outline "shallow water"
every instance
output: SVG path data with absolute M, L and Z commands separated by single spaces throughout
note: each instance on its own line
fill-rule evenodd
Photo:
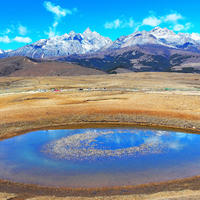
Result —
M 99 187 L 116 186 L 131 185 L 170 180 L 170 179 L 183 178 L 200 174 L 200 135 L 191 134 L 166 131 L 139 129 L 125 129 L 117 128 L 115 129 L 93 129 L 61 130 L 37 131 L 9 139 L 0 141 L 0 178 L 17 182 L 37 184 L 48 186 L 81 187 Z

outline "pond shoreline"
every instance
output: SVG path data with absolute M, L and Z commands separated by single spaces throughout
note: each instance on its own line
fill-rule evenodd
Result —
M 110 196 L 121 195 L 119 196 L 130 195 L 153 194 L 159 192 L 167 192 L 176 190 L 181 191 L 188 189 L 193 190 L 200 190 L 200 176 L 195 176 L 197 177 L 193 177 L 177 180 L 173 180 L 160 183 L 151 183 L 142 185 L 121 187 L 103 188 L 90 189 L 58 188 L 45 187 L 33 185 L 16 183 L 4 180 L 0 180 L 0 192 L 7 193 L 11 193 L 20 194 L 31 196 L 49 196 L 64 197 L 68 196 L 79 197 L 91 197 L 106 196 Z M 198 134 L 200 133 L 200 129 L 197 129 L 197 123 L 193 123 L 196 121 L 190 120 L 186 120 L 187 123 L 184 123 L 184 119 L 177 119 L 171 118 L 168 126 L 168 120 L 161 121 L 164 118 L 160 118 L 153 116 L 142 116 L 143 120 L 146 119 L 146 123 L 136 122 L 132 123 L 122 122 L 106 122 L 106 120 L 102 120 L 105 122 L 87 122 L 75 123 L 65 124 L 54 126 L 46 126 L 46 120 L 44 120 L 44 126 L 41 120 L 39 123 L 35 122 L 28 122 L 22 123 L 22 126 L 20 127 L 20 131 L 12 132 L 8 131 L 12 134 L 7 134 L 0 137 L 0 141 L 1 140 L 9 138 L 30 132 L 40 130 L 70 129 L 91 128 L 114 128 L 118 127 L 125 128 L 144 128 L 162 130 L 167 130 Z M 158 124 L 148 123 L 148 121 L 152 121 L 157 122 L 162 121 L 162 125 Z M 8 127 L 4 126 L 4 128 L 8 130 L 14 126 L 10 122 Z M 185 127 L 172 126 L 175 122 L 178 125 L 184 125 Z M 129 121 L 134 115 L 130 116 Z M 120 113 L 120 117 L 124 116 Z M 189 126 L 185 126 L 188 122 Z M 33 128 L 35 124 L 37 128 Z M 190 127 L 195 126 L 195 129 Z
M 4 180 L 0 180 L 0 192 L 6 193 L 25 194 L 29 196 L 51 196 L 62 197 L 66 196 L 83 197 L 111 196 L 120 195 L 133 195 L 147 194 L 147 195 L 156 193 L 161 192 L 170 191 L 174 191 L 174 187 L 178 191 L 187 190 L 185 189 L 196 190 L 200 190 L 200 176 L 191 177 L 187 178 L 167 181 L 159 183 L 149 183 L 140 185 L 132 186 L 107 187 L 103 188 L 72 188 L 52 187 L 48 187 L 37 185 L 17 183 L 10 181 Z M 200 132 L 199 130 L 190 129 L 190 128 L 185 129 L 181 128 L 171 127 L 156 125 L 143 124 L 123 123 L 105 123 L 91 123 L 73 124 L 54 127 L 46 127 L 28 130 L 25 131 L 20 134 L 16 134 L 16 136 L 30 132 L 38 130 L 46 130 L 69 129 L 92 128 L 137 128 L 145 129 L 168 130 L 189 133 L 199 134 Z M 8 138 L 13 137 L 13 135 L 0 139 L 4 139 Z
M 200 134 L 200 96 L 189 91 L 192 90 L 199 94 L 199 75 L 193 74 L 184 74 L 162 73 L 132 73 L 126 74 L 107 76 L 72 77 L 68 78 L 61 77 L 43 78 L 45 77 L 28 78 L 4 78 L 0 79 L 2 87 L 1 92 L 5 94 L 0 96 L 0 140 L 6 139 L 32 131 L 50 129 L 56 129 L 106 127 L 144 127 L 165 130 L 171 130 Z M 145 190 L 138 189 L 127 191 L 122 189 L 116 189 L 114 193 L 107 193 L 107 195 L 111 194 L 119 194 L 123 195 L 125 191 L 129 194 L 136 194 L 153 193 L 161 191 L 179 191 L 187 189 L 196 190 L 200 190 L 200 176 L 161 184 L 152 184 Z M 35 196 L 33 190 L 34 186 L 28 190 L 26 186 L 16 183 L 0 181 L 0 192 L 16 193 L 20 195 L 28 193 L 31 197 L 31 193 Z M 125 91 L 79 91 L 78 88 L 95 88 L 104 87 L 109 89 L 122 88 L 136 88 L 139 90 L 133 92 Z M 61 84 L 64 89 L 74 88 L 78 91 L 71 91 L 54 93 L 50 92 L 40 93 L 23 93 L 23 91 L 32 91 L 44 89 L 60 88 Z M 163 91 L 162 88 L 176 88 L 176 91 Z M 54 189 L 55 194 L 48 193 L 53 196 L 59 196 L 60 188 L 57 193 Z M 42 188 L 39 195 L 45 195 L 45 189 Z M 98 196 L 98 193 L 91 192 L 90 196 Z M 62 196 L 68 196 L 69 191 Z M 151 90 L 151 93 L 144 91 Z M 6 92 L 11 95 L 5 95 Z
M 199 191 L 200 185 L 200 176 L 191 177 L 182 179 L 178 179 L 162 182 L 154 183 L 150 183 L 132 186 L 109 187 L 99 188 L 76 188 L 48 187 L 31 184 L 17 183 L 5 180 L 0 180 L 0 193 L 14 193 L 20 195 L 24 194 L 30 196 L 44 196 L 67 197 L 96 197 L 101 196 L 132 195 L 146 194 L 148 195 L 161 192 L 167 192 L 189 190 Z
M 162 130 L 167 130 L 178 131 L 188 133 L 193 133 L 200 134 L 200 122 L 195 120 L 188 120 L 173 118 L 165 118 L 153 116 L 148 116 L 142 115 L 143 121 L 137 120 L 138 116 L 133 114 L 128 116 L 129 118 L 128 122 L 121 120 L 121 122 L 118 115 L 113 122 L 105 119 L 97 121 L 92 122 L 88 120 L 79 121 L 75 122 L 71 122 L 71 119 L 69 120 L 69 116 L 63 117 L 71 123 L 63 123 L 63 119 L 61 122 L 57 122 L 57 119 L 49 121 L 45 120 L 40 120 L 39 122 L 35 121 L 27 121 L 21 122 L 19 121 L 16 123 L 0 124 L 1 133 L 0 134 L 0 140 L 2 140 L 10 138 L 30 132 L 41 130 L 45 130 L 68 129 L 92 128 L 117 128 L 115 127 L 122 128 L 146 128 Z M 78 118 L 87 118 L 89 115 L 83 115 Z M 120 118 L 123 118 L 123 114 L 120 114 Z M 98 117 L 94 114 L 94 118 Z M 111 117 L 114 118 L 113 114 Z M 48 125 L 48 123 L 51 124 L 52 125 Z M 106 117 L 109 118 L 109 115 Z M 124 116 L 127 118 L 127 115 Z

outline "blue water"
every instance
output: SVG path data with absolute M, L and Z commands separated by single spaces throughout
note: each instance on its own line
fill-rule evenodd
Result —
M 114 150 L 118 149 L 131 147 L 135 146 L 139 146 L 140 145 L 144 142 L 144 138 L 141 138 L 140 135 L 134 134 L 129 133 L 131 132 L 124 132 L 123 134 L 115 133 L 111 135 L 111 134 L 104 136 L 98 136 L 96 139 L 96 141 L 91 143 L 91 144 L 95 145 L 97 149 L 109 149 Z
M 11 180 L 17 182 L 37 184 L 48 186 L 81 187 L 95 187 L 114 186 L 131 185 L 170 180 L 170 179 L 183 178 L 191 176 L 200 175 L 200 135 L 167 131 L 150 130 L 142 129 L 125 129 L 117 128 L 115 129 L 89 129 L 37 131 L 0 141 L 0 179 Z M 66 151 L 62 154 L 52 151 L 52 148 L 61 141 L 65 141 L 67 143 L 61 143 Z

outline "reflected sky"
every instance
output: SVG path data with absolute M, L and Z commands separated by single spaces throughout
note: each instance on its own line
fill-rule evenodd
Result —
M 38 184 L 48 186 L 83 187 L 97 187 L 123 185 L 132 185 L 158 181 L 163 181 L 178 178 L 183 178 L 200 174 L 200 135 L 166 131 L 139 129 L 80 129 L 76 130 L 58 130 L 38 131 L 19 136 L 6 140 L 0 141 L 0 178 L 18 182 Z

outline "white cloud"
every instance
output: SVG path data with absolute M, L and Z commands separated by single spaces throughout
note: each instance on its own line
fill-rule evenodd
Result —
M 184 29 L 184 25 L 180 24 L 176 24 L 173 28 L 174 31 L 180 31 Z
M 74 8 L 70 10 L 71 9 L 65 9 L 58 5 L 54 5 L 53 3 L 49 1 L 45 1 L 44 3 L 44 7 L 45 7 L 47 11 L 52 12 L 50 13 L 54 14 L 54 21 L 51 27 L 49 27 L 49 32 L 45 32 L 45 34 L 46 34 L 50 37 L 52 37 L 56 35 L 56 28 L 59 24 L 60 20 L 67 15 L 71 15 L 76 12 L 77 12 L 77 8 Z
M 3 43 L 11 43 L 15 42 L 22 43 L 31 43 L 32 41 L 33 40 L 29 37 L 27 37 L 23 36 L 27 34 L 27 29 L 26 27 L 21 25 L 17 26 L 13 25 L 10 25 L 10 27 L 0 33 L 0 42 Z M 14 35 L 14 33 L 18 33 L 20 35 Z
M 178 139 L 177 141 L 173 141 L 172 143 L 172 141 L 167 143 L 168 147 L 169 148 L 173 150 L 178 150 L 178 151 L 184 148 L 184 146 L 186 145 L 182 144 L 181 143 Z
M 106 22 L 104 25 L 105 28 L 107 29 L 111 29 L 126 28 L 130 28 L 134 27 L 134 23 L 135 24 L 133 19 L 131 18 L 128 19 L 130 20 L 125 20 L 117 19 L 111 22 Z
M 122 23 L 121 20 L 117 19 L 112 22 L 106 22 L 104 26 L 106 29 L 115 29 L 119 28 L 121 23 Z
M 175 24 L 173 28 L 174 31 L 185 31 L 189 30 L 192 26 L 192 24 L 191 23 L 187 23 L 185 24 Z
M 197 40 L 199 40 L 200 42 L 200 34 L 198 33 L 192 33 L 191 35 L 192 39 Z
M 144 19 L 141 26 L 146 26 L 146 25 L 154 27 L 161 25 L 165 25 L 163 26 L 171 28 L 175 31 L 185 31 L 189 30 L 192 26 L 193 25 L 189 22 L 185 23 L 180 23 L 180 20 L 184 20 L 184 18 L 181 14 L 174 12 L 175 13 L 171 13 L 165 16 L 162 16 L 158 17 L 153 15 L 148 17 Z
M 184 24 L 185 19 L 180 13 L 175 12 L 162 16 L 156 16 L 155 14 L 151 13 L 150 12 L 151 15 L 143 19 L 142 22 L 135 22 L 132 17 L 127 20 L 118 18 L 110 22 L 106 22 L 104 25 L 104 28 L 106 29 L 110 29 L 129 28 L 135 28 L 135 31 L 138 31 L 140 27 L 147 26 L 155 27 L 160 26 L 164 26 L 172 29 L 175 31 L 186 31 L 190 29 L 193 25 L 189 22 L 185 22 Z
M 57 6 L 52 3 L 48 1 L 45 1 L 44 4 L 45 8 L 50 12 L 51 12 L 57 16 L 58 17 L 63 17 L 67 15 L 68 14 L 72 14 L 72 11 L 61 8 L 58 4 Z
M 173 13 L 168 15 L 164 18 L 165 23 L 166 22 L 174 22 L 175 23 L 179 20 L 183 19 L 183 16 L 181 14 L 175 13 Z
M 32 39 L 28 37 L 24 37 L 16 36 L 13 40 L 13 41 L 21 43 L 31 43 L 32 41 Z
M 193 27 L 193 24 L 189 22 L 185 24 L 185 30 L 188 30 Z
M 49 31 L 47 32 L 46 30 L 44 33 L 46 36 L 47 34 L 49 38 L 51 38 L 55 36 L 56 34 L 55 28 L 54 30 L 52 27 L 49 27 Z
M 9 37 L 7 36 L 4 36 L 0 37 L 0 42 L 5 43 L 10 43 L 11 41 Z
M 4 30 L 2 30 L 0 31 L 0 35 L 3 36 L 7 35 L 13 32 L 14 31 L 9 28 L 8 28 Z
M 7 28 L 5 32 L 5 34 L 8 34 L 12 32 L 11 29 Z
M 19 25 L 18 30 L 19 34 L 22 35 L 26 35 L 27 33 L 27 28 L 25 26 Z
M 127 26 L 131 28 L 134 27 L 134 20 L 131 18 L 130 17 L 128 24 L 127 22 Z
M 162 21 L 156 17 L 155 16 L 151 16 L 149 17 L 144 19 L 142 23 L 142 25 L 146 25 L 154 27 L 160 25 Z
M 24 37 L 16 36 L 16 37 L 12 39 L 7 36 L 3 36 L 1 37 L 0 38 L 0 42 L 5 43 L 19 42 L 20 43 L 28 43 L 32 42 L 32 39 L 28 37 Z

